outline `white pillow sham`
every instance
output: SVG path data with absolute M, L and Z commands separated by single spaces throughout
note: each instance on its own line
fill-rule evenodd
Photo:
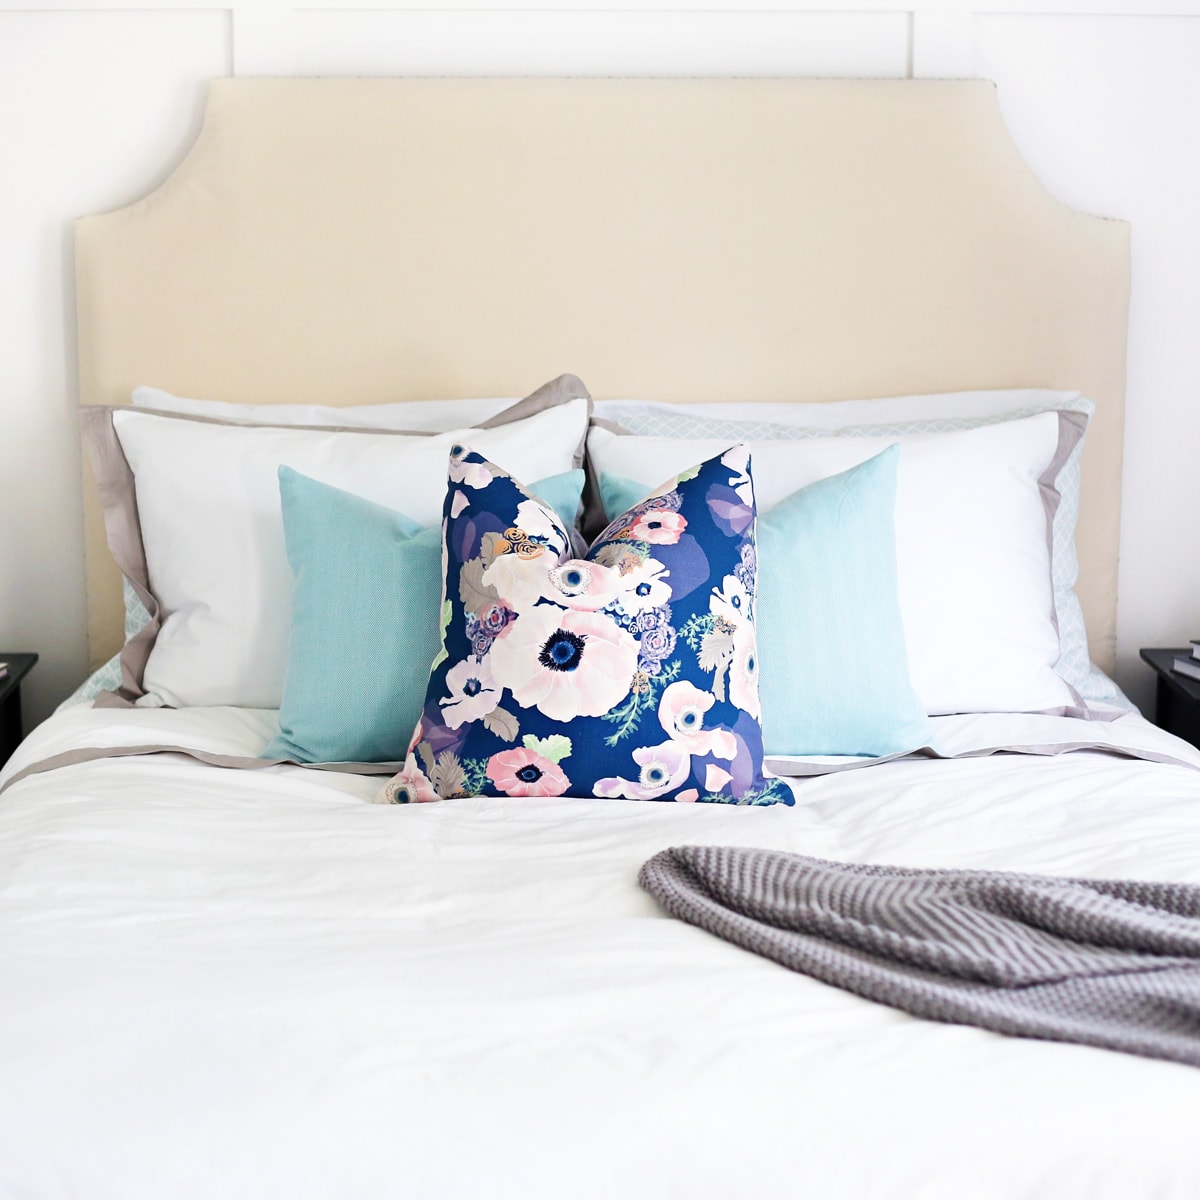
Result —
M 1002 418 L 1013 418 L 1058 409 L 1091 413 L 1093 404 L 1078 392 L 1026 388 L 921 394 L 873 399 L 821 402 L 744 402 L 672 403 L 631 399 L 595 400 L 594 417 L 625 425 L 632 433 L 660 436 L 693 436 L 708 421 L 737 421 L 749 437 L 758 437 L 753 425 L 789 425 L 814 431 L 823 430 L 832 433 L 848 429 L 903 423 L 932 422 L 938 431 L 950 424 L 972 424 Z M 712 429 L 714 437 L 724 432 Z
M 619 424 L 624 432 L 649 436 L 760 438 L 766 440 L 792 437 L 903 434 L 969 428 L 1049 411 L 1073 414 L 1070 419 L 1086 425 L 1094 411 L 1094 403 L 1080 393 L 1045 389 L 999 389 L 833 402 L 758 402 L 668 403 L 637 400 L 595 401 L 593 418 Z M 1074 590 L 1079 570 L 1074 539 L 1080 499 L 1080 462 L 1085 438 L 1081 435 L 1061 462 L 1052 484 L 1060 496 L 1051 528 L 1051 569 L 1059 634 L 1059 658 L 1054 669 L 1086 700 L 1093 717 L 1112 717 L 1134 708 L 1114 682 L 1091 661 L 1082 610 Z
M 314 405 L 254 404 L 179 397 L 155 387 L 139 386 L 132 393 L 133 406 L 163 412 L 201 416 L 242 424 L 265 424 L 313 427 L 354 427 L 413 432 L 445 432 L 458 428 L 480 426 L 520 402 L 520 398 L 422 400 L 340 407 Z
M 110 545 L 119 564 L 152 613 L 151 625 L 126 645 L 125 698 L 144 704 L 279 707 L 286 664 L 292 580 L 285 553 L 276 469 L 282 462 L 321 481 L 401 510 L 423 525 L 440 521 L 446 464 L 451 447 L 463 441 L 526 478 L 543 478 L 580 466 L 590 407 L 585 389 L 569 376 L 554 395 L 541 394 L 543 411 L 487 429 L 461 429 L 438 434 L 245 425 L 130 408 L 85 411 L 85 425 L 101 481 Z M 136 528 L 130 534 L 128 497 L 109 484 L 123 470 L 131 477 L 136 499 Z M 111 447 L 97 449 L 107 433 Z
M 750 441 L 759 507 L 764 511 L 800 487 L 860 463 L 892 443 L 901 445 L 896 504 L 898 582 L 912 684 L 929 714 L 1015 711 L 1084 715 L 1086 707 L 1074 688 L 1055 671 L 1059 648 L 1050 565 L 1049 532 L 1057 497 L 1052 482 L 1059 462 L 1082 433 L 1082 427 L 1051 411 L 1018 420 L 947 432 Z M 595 425 L 589 434 L 589 457 L 595 472 L 622 475 L 649 485 L 697 459 L 719 452 L 726 439 L 625 436 Z

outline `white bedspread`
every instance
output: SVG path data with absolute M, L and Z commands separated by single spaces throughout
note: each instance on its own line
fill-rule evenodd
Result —
M 663 915 L 634 882 L 640 863 L 662 847 L 689 842 L 767 846 L 849 861 L 1200 881 L 1200 755 L 1132 715 L 1095 730 L 1053 718 L 947 719 L 941 745 L 1075 744 L 1087 735 L 1131 742 L 1181 765 L 1094 752 L 898 761 L 796 782 L 797 806 L 755 809 L 571 799 L 466 800 L 403 808 L 368 805 L 379 779 L 284 767 L 234 772 L 172 754 L 103 759 L 26 776 L 0 794 L 0 1197 L 179 1200 L 186 1197 L 642 1198 L 1113 1198 L 1200 1197 L 1200 1072 L 1184 1066 L 922 1022 L 806 979 Z M 273 731 L 274 714 L 227 710 L 123 712 L 69 709 L 33 733 L 2 778 L 73 746 L 169 742 L 226 754 L 255 754 Z

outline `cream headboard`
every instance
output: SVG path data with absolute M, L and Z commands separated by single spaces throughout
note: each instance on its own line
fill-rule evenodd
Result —
M 1019 157 L 1002 124 L 993 85 L 982 81 L 225 79 L 212 83 L 203 131 L 184 164 L 146 200 L 77 224 L 80 385 L 83 403 L 121 403 L 143 382 L 186 395 L 259 402 L 359 403 L 426 397 L 522 394 L 563 370 L 579 374 L 595 395 L 677 400 L 825 400 L 963 389 L 1037 385 L 1084 391 L 1098 403 L 1084 461 L 1080 591 L 1096 661 L 1113 665 L 1129 262 L 1127 225 L 1071 211 L 1050 197 Z M 106 552 L 93 495 L 88 515 L 91 656 L 95 665 L 120 647 L 120 582 Z

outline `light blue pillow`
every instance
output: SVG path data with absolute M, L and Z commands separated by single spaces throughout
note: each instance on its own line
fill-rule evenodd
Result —
M 442 581 L 441 527 L 422 528 L 405 515 L 281 466 L 279 480 L 287 553 L 294 577 L 292 625 L 280 717 L 281 733 L 266 746 L 261 757 L 306 762 L 402 762 L 406 757 L 410 737 L 421 712 L 430 667 L 442 640 L 439 615 Z M 534 489 L 572 526 L 578 512 L 585 473 L 575 470 L 540 481 Z
M 758 514 L 759 591 L 758 630 L 763 737 L 766 755 L 886 755 L 910 751 L 928 743 L 931 725 L 910 683 L 898 596 L 893 512 L 900 447 L 893 446 L 858 466 L 800 489 L 773 508 Z M 647 491 L 643 484 L 603 473 L 600 482 L 601 498 L 607 513 L 624 511 Z

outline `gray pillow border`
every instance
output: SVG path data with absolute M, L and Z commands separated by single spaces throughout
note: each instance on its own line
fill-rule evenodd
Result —
M 150 616 L 150 622 L 123 645 L 119 658 L 123 682 L 119 690 L 99 693 L 93 707 L 130 707 L 147 694 L 143 686 L 145 667 L 162 625 L 162 610 L 151 586 L 136 497 L 135 478 L 119 440 L 113 419 L 115 413 L 130 412 L 161 419 L 244 429 L 273 429 L 414 437 L 436 437 L 455 430 L 441 431 L 374 428 L 370 427 L 235 421 L 223 418 L 120 405 L 99 405 L 80 408 L 81 435 L 96 479 L 109 552 Z M 491 429 L 524 419 L 577 399 L 587 400 L 587 411 L 579 443 L 571 460 L 574 469 L 585 468 L 587 435 L 592 415 L 592 396 L 582 381 L 575 374 L 563 373 L 474 428 Z

